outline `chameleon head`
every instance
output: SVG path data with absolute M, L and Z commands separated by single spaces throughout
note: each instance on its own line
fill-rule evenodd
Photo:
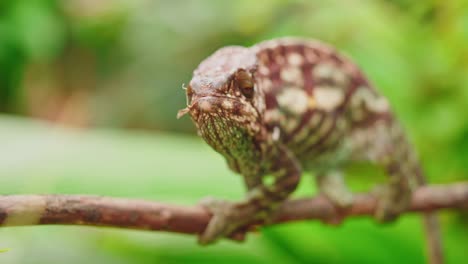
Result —
M 257 61 L 256 55 L 248 48 L 233 46 L 220 49 L 201 63 L 195 71 L 189 85 L 186 89 L 187 97 L 187 108 L 179 110 L 178 117 L 189 113 L 197 127 L 200 135 L 217 151 L 226 154 L 226 149 L 234 149 L 243 145 L 250 145 L 248 141 L 252 142 L 254 137 L 261 129 L 261 116 L 265 108 L 264 98 L 256 83 L 255 77 Z

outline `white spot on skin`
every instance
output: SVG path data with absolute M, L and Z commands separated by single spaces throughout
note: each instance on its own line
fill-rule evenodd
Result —
M 266 92 L 271 91 L 271 90 L 273 86 L 272 81 L 270 79 L 266 78 L 262 78 L 259 82 L 260 87 L 259 87 L 261 90 Z
M 206 100 L 202 100 L 198 105 L 200 110 L 203 112 L 211 112 L 212 108 L 212 106 L 210 102 Z
M 246 120 L 245 116 L 241 115 L 237 116 L 230 117 L 232 118 L 232 119 L 239 123 L 242 123 L 246 121 L 247 119 Z
M 304 90 L 290 87 L 292 88 L 287 88 L 282 91 L 278 96 L 278 102 L 281 109 L 285 109 L 290 112 L 297 115 L 303 114 L 308 108 L 309 103 L 309 99 L 307 95 Z
M 254 99 L 254 103 L 256 104 L 256 108 L 259 113 L 263 113 L 266 108 L 266 102 L 263 97 L 262 99 Z
M 280 112 L 277 110 L 267 110 L 264 115 L 264 119 L 266 123 L 278 122 L 280 120 L 281 116 Z
M 261 75 L 268 76 L 270 73 L 270 71 L 268 67 L 264 66 L 260 66 L 258 70 Z
M 330 79 L 335 71 L 334 66 L 329 63 L 323 63 L 319 64 L 315 67 L 312 70 L 313 77 L 317 79 Z
M 335 85 L 342 87 L 343 87 L 347 86 L 349 82 L 349 78 L 345 71 L 332 64 L 328 63 L 323 63 L 325 64 L 320 64 L 316 66 L 313 70 L 313 75 L 315 79 L 321 80 L 328 79 L 333 81 Z
M 303 64 L 303 57 L 299 54 L 294 52 L 292 53 L 291 53 L 287 56 L 288 62 L 291 65 L 295 66 L 299 66 Z
M 296 85 L 302 86 L 304 82 L 303 77 L 302 71 L 297 67 L 286 67 L 282 70 L 281 71 L 280 76 L 283 81 L 287 83 L 298 84 Z
M 389 105 L 386 99 L 382 97 L 380 97 L 368 105 L 369 109 L 370 110 L 374 112 L 385 112 L 389 110 Z
M 322 86 L 320 86 L 315 89 L 314 90 L 314 96 L 316 100 L 316 104 L 317 108 L 323 109 L 327 111 L 329 111 L 333 110 L 337 107 L 342 103 L 344 99 L 344 95 L 343 91 L 334 87 Z
M 272 136 L 273 141 L 278 141 L 280 137 L 280 131 L 279 127 L 275 126 L 277 127 L 274 127 L 273 131 Z
M 241 105 L 240 112 L 241 114 L 249 117 L 253 117 L 256 116 L 255 111 L 252 107 L 252 106 L 248 104 L 245 102 L 243 102 L 242 107 Z
M 227 110 L 231 110 L 233 107 L 233 103 L 229 100 L 224 100 L 222 103 L 222 107 Z
M 339 69 L 336 69 L 334 72 L 332 77 L 337 86 L 343 87 L 347 86 L 349 82 L 349 79 L 345 72 Z
M 353 108 L 356 109 L 361 108 L 362 105 L 364 105 L 366 109 L 372 112 L 380 113 L 384 112 L 389 111 L 389 106 L 388 101 L 384 98 L 377 95 L 370 88 L 366 87 L 359 87 L 356 92 L 353 96 L 351 103 Z
M 314 109 L 316 106 L 316 102 L 314 97 L 308 97 L 308 108 L 310 109 Z

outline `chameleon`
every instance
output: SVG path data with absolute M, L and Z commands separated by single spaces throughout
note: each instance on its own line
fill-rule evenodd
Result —
M 194 70 L 192 79 L 186 89 L 187 107 L 178 112 L 178 118 L 188 113 L 202 138 L 216 151 L 226 159 L 229 168 L 243 177 L 247 191 L 245 198 L 241 201 L 206 200 L 202 203 L 213 215 L 206 229 L 199 237 L 200 244 L 210 244 L 221 238 L 245 231 L 245 227 L 255 222 L 268 222 L 280 204 L 288 198 L 298 185 L 303 172 L 313 172 L 318 190 L 339 208 L 346 208 L 353 203 L 353 194 L 346 186 L 343 176 L 345 166 L 362 161 L 373 163 L 384 170 L 388 176 L 388 183 L 378 189 L 378 202 L 374 217 L 381 222 L 391 222 L 409 207 L 413 189 L 425 184 L 420 163 L 400 124 L 391 110 L 388 100 L 378 92 L 354 62 L 331 46 L 321 41 L 290 37 L 276 39 L 264 41 L 250 47 L 234 46 L 223 47 L 207 58 Z M 426 224 L 432 237 L 429 241 L 433 263 L 440 263 L 442 258 L 437 220 L 433 214 L 426 216 Z

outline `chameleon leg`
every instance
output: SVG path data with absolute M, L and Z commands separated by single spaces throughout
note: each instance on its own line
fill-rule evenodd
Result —
M 389 181 L 386 186 L 377 187 L 378 194 L 380 197 L 378 205 L 375 214 L 376 219 L 382 222 L 386 222 L 394 220 L 409 206 L 412 194 L 412 190 L 410 186 L 410 176 L 403 166 L 396 159 L 383 159 L 379 160 L 381 165 L 384 166 L 389 177 Z
M 244 182 L 247 189 L 247 191 L 249 191 L 262 184 L 262 177 L 244 177 Z
M 415 171 L 415 166 L 413 166 L 415 158 L 403 133 L 398 124 L 394 120 L 379 122 L 372 146 L 369 149 L 370 155 L 376 163 L 384 168 L 389 178 L 388 183 L 384 186 L 377 188 L 380 199 L 375 214 L 376 219 L 382 222 L 386 222 L 394 220 L 409 206 L 412 194 L 411 182 L 414 177 Z
M 206 244 L 212 243 L 223 237 L 230 236 L 235 233 L 249 231 L 246 227 L 254 223 L 264 223 L 269 220 L 275 208 L 289 196 L 294 190 L 299 182 L 301 173 L 301 168 L 291 153 L 284 148 L 280 147 L 270 152 L 273 158 L 273 163 L 269 163 L 265 169 L 266 175 L 272 175 L 275 181 L 270 185 L 259 181 L 247 182 L 247 184 L 250 189 L 245 200 L 241 202 L 233 202 L 213 200 L 206 202 L 202 204 L 213 214 L 213 216 L 203 234 L 199 235 L 199 244 Z M 251 179 L 261 177 L 252 176 Z
M 325 172 L 319 173 L 316 177 L 316 182 L 319 189 L 322 194 L 323 194 L 335 204 L 343 208 L 349 207 L 353 201 L 353 196 L 351 192 L 347 187 L 345 183 L 343 173 L 339 170 L 331 170 Z
M 389 183 L 379 191 L 380 199 L 375 214 L 376 219 L 382 222 L 386 222 L 394 220 L 399 216 L 399 214 L 407 209 L 411 200 L 413 188 L 424 185 L 425 181 L 423 175 L 420 165 L 411 145 L 407 140 L 402 130 L 397 122 L 393 120 L 388 120 L 385 122 L 381 122 L 380 129 L 374 134 L 375 140 L 369 153 L 371 157 L 374 155 L 376 163 L 384 167 L 389 177 Z M 424 224 L 427 235 L 427 249 L 430 263 L 444 263 L 441 241 L 440 230 L 436 214 L 431 213 L 426 213 L 424 217 Z

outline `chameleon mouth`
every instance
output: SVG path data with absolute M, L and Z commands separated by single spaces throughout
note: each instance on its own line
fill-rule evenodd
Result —
M 245 159 L 242 153 L 249 152 L 254 146 L 254 140 L 255 136 L 260 130 L 257 112 L 253 106 L 235 98 L 223 96 L 209 96 L 196 97 L 186 108 L 179 110 L 178 118 L 189 113 L 198 128 L 198 133 L 213 149 L 227 158 L 230 162 L 230 166 L 237 167 L 239 160 Z
M 253 106 L 237 99 L 224 96 L 214 96 L 211 95 L 194 98 L 190 105 L 178 112 L 179 118 L 189 113 L 198 128 L 199 134 L 211 145 L 221 145 L 231 141 L 232 137 L 246 137 L 251 136 L 257 133 L 259 129 L 258 125 L 259 121 L 257 112 Z
M 190 105 L 185 108 L 178 111 L 177 118 L 180 118 L 185 115 L 189 113 L 196 119 L 202 115 L 228 115 L 226 116 L 247 114 L 246 108 L 243 103 L 233 98 L 228 97 L 224 96 L 213 96 L 205 96 L 199 97 L 193 100 Z
M 225 103 L 223 104 L 223 102 L 227 102 L 233 99 L 231 99 L 227 97 L 209 96 L 204 96 L 192 101 L 191 104 L 184 108 L 178 111 L 177 118 L 180 118 L 188 113 L 191 113 L 197 115 L 200 113 L 212 113 L 218 111 L 218 112 L 222 110 L 222 105 L 226 104 L 233 104 L 231 103 Z

